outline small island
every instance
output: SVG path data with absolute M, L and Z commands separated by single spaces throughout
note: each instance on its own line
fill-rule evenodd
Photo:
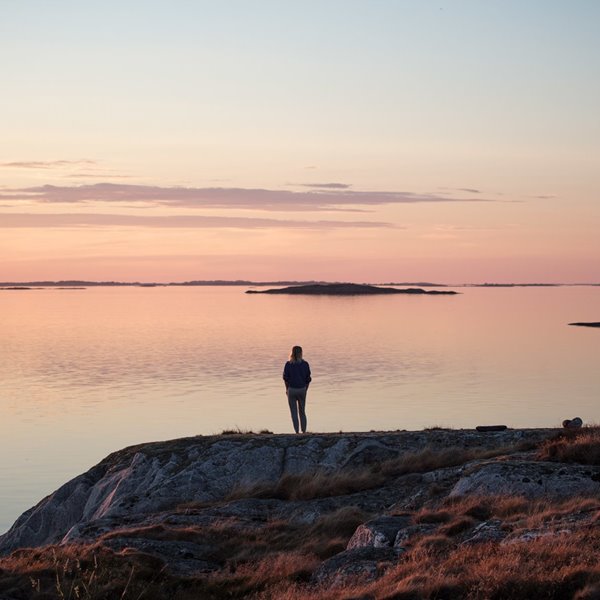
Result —
M 600 322 L 575 322 L 574 323 L 570 323 L 568 324 L 572 326 L 591 327 L 600 327 Z
M 424 290 L 420 288 L 409 288 L 401 289 L 386 287 L 379 287 L 371 285 L 348 283 L 334 283 L 332 284 L 312 284 L 265 290 L 247 290 L 246 293 L 253 294 L 285 294 L 308 295 L 333 295 L 350 296 L 352 295 L 403 294 L 454 295 L 458 292 L 447 290 Z

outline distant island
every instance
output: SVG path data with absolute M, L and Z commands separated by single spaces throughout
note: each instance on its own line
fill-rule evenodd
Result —
M 600 327 L 600 322 L 575 322 L 574 323 L 570 323 L 568 324 L 572 326 L 593 327 Z
M 335 283 L 333 284 L 312 284 L 265 290 L 247 290 L 246 293 L 255 294 L 280 294 L 303 295 L 343 295 L 347 296 L 352 295 L 414 294 L 453 295 L 458 292 L 447 290 L 442 291 L 436 290 L 431 290 L 427 291 L 420 288 L 415 288 L 399 289 L 388 287 L 379 287 L 371 285 L 348 283 Z

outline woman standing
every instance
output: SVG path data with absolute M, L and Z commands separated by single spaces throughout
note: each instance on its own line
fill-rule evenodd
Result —
M 306 425 L 307 423 L 305 411 L 306 393 L 311 380 L 311 373 L 309 363 L 303 360 L 302 355 L 303 352 L 301 346 L 293 346 L 290 356 L 284 367 L 283 376 L 294 429 L 297 434 L 301 428 L 302 433 L 306 433 Z

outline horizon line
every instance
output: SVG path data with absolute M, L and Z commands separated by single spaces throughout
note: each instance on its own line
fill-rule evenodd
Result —
M 60 286 L 70 287 L 75 286 L 108 287 L 135 287 L 204 286 L 249 286 L 324 284 L 357 283 L 357 282 L 321 280 L 275 280 L 259 281 L 240 279 L 217 279 L 174 281 L 169 282 L 153 281 L 125 281 L 107 280 L 99 281 L 74 279 L 60 280 L 38 280 L 10 282 L 0 282 L 0 288 L 24 286 L 45 286 L 49 287 Z M 582 286 L 600 286 L 600 282 L 515 282 L 503 283 L 497 282 L 471 283 L 467 282 L 459 283 L 438 283 L 423 281 L 391 282 L 359 282 L 363 285 L 386 286 L 401 286 L 416 285 L 424 287 L 549 287 Z

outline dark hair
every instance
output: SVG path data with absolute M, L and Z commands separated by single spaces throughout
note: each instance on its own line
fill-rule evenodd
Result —
M 289 361 L 292 362 L 301 362 L 302 360 L 302 356 L 303 352 L 302 347 L 298 346 L 293 346 L 289 357 Z

